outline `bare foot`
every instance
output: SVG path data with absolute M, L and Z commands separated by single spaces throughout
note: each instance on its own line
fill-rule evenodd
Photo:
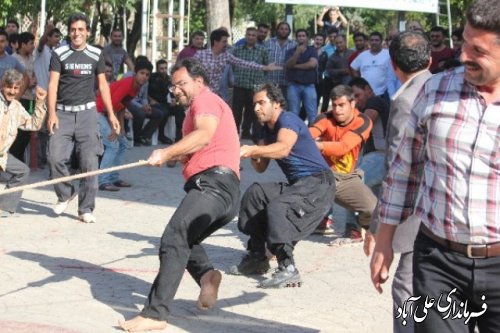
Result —
M 199 298 L 197 304 L 197 308 L 201 310 L 208 310 L 216 303 L 218 294 L 218 290 L 221 282 L 222 276 L 220 272 L 216 270 L 210 270 L 203 275 L 200 281 L 201 287 Z
M 164 330 L 167 326 L 167 322 L 144 317 L 140 316 L 137 316 L 132 319 L 125 321 L 119 321 L 119 325 L 124 331 L 131 332 L 147 331 L 156 330 Z

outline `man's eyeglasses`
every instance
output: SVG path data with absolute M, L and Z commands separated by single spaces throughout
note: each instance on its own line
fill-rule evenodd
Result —
M 186 81 L 183 81 L 179 82 L 180 83 L 170 85 L 169 88 L 168 88 L 171 93 L 174 93 L 177 88 L 181 88 L 189 82 Z

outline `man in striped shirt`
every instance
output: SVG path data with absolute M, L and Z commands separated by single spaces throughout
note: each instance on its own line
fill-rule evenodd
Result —
M 387 280 L 389 267 L 393 259 L 392 241 L 396 226 L 413 214 L 422 222 L 414 247 L 413 274 L 414 297 L 418 299 L 412 308 L 415 321 L 415 332 L 471 332 L 477 324 L 481 332 L 500 332 L 500 199 L 500 170 L 499 166 L 500 110 L 500 7 L 497 0 L 478 0 L 468 9 L 461 58 L 464 68 L 434 76 L 426 83 L 415 101 L 406 131 L 383 186 L 383 192 L 380 202 L 380 225 L 377 234 L 377 242 L 371 262 L 371 277 L 376 289 L 381 292 L 381 284 Z M 407 307 L 401 304 L 401 313 L 409 311 Z

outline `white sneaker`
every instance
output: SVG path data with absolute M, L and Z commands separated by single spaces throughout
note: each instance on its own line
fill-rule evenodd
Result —
M 58 201 L 54 207 L 53 210 L 54 213 L 58 215 L 62 214 L 67 208 L 70 201 L 74 199 L 75 198 L 77 194 L 75 190 L 75 192 L 68 200 L 64 201 Z
M 84 223 L 96 223 L 96 219 L 94 215 L 91 213 L 84 213 L 79 216 L 79 220 Z

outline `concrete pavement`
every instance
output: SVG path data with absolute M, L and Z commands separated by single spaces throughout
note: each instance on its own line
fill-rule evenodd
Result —
M 21 205 L 21 217 L 0 220 L 0 333 L 49 332 L 73 333 L 116 332 L 117 320 L 135 316 L 141 308 L 158 268 L 157 250 L 160 237 L 169 218 L 184 195 L 181 168 L 137 168 L 122 172 L 122 179 L 132 183 L 134 187 L 116 192 L 99 192 L 95 214 L 98 220 L 96 224 L 80 224 L 77 219 L 77 201 L 73 201 L 63 215 L 56 217 L 50 209 L 57 199 L 51 187 L 25 191 Z M 312 236 L 297 245 L 296 262 L 304 282 L 301 287 L 276 290 L 257 289 L 257 279 L 224 274 L 231 265 L 237 264 L 244 253 L 244 246 L 247 238 L 239 233 L 234 221 L 205 241 L 205 247 L 216 268 L 223 272 L 223 279 L 216 308 L 204 313 L 195 308 L 199 289 L 186 272 L 171 308 L 172 314 L 166 332 L 374 332 L 379 333 L 392 331 L 390 281 L 386 284 L 384 294 L 378 296 L 369 279 L 368 259 L 363 255 L 361 244 L 337 248 L 326 246 L 332 237 Z M 273 181 L 284 178 L 274 162 L 265 174 L 256 174 L 246 159 L 242 173 L 242 191 L 255 181 Z M 127 163 L 147 158 L 153 148 L 139 147 L 127 151 Z M 44 180 L 47 176 L 47 169 L 32 173 L 31 182 Z

